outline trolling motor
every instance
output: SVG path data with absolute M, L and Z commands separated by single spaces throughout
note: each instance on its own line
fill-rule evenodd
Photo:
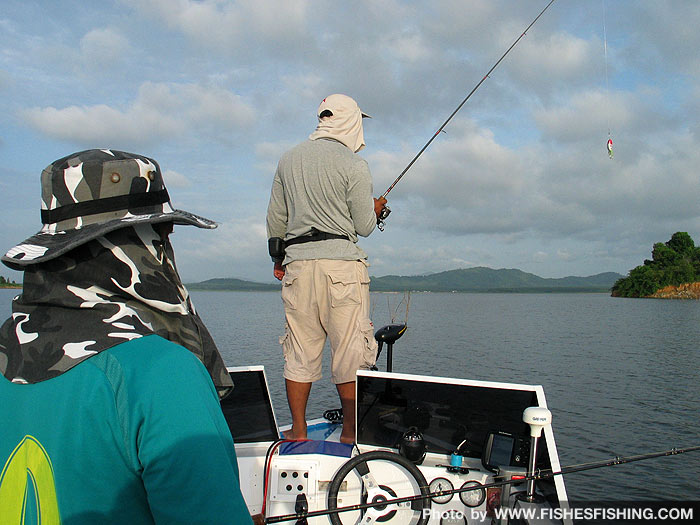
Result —
M 404 334 L 407 328 L 407 324 L 404 323 L 400 324 L 392 324 L 382 327 L 376 331 L 374 336 L 378 343 L 377 360 L 378 360 L 382 350 L 383 344 L 387 342 L 387 372 L 392 372 L 393 348 L 393 343 Z M 375 364 L 371 369 L 376 371 L 378 369 Z
M 538 442 L 544 427 L 551 424 L 552 415 L 548 409 L 541 407 L 527 407 L 523 413 L 523 421 L 530 426 L 530 435 L 531 439 L 530 448 L 530 454 L 527 474 L 528 478 L 527 485 L 527 492 L 518 498 L 530 503 L 535 502 L 539 503 L 541 497 L 535 494 L 535 483 L 534 476 L 536 464 L 536 458 Z

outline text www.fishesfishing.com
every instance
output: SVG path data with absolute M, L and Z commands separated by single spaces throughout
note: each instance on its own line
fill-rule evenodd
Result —
M 429 518 L 435 517 L 439 519 L 462 520 L 466 518 L 469 522 L 490 522 L 492 518 L 514 520 L 547 520 L 566 521 L 571 520 L 579 522 L 594 521 L 610 521 L 615 522 L 635 520 L 640 521 L 678 521 L 694 519 L 694 508 L 685 508 L 676 506 L 662 507 L 643 507 L 587 507 L 565 508 L 497 508 L 490 512 L 473 509 L 463 512 L 456 510 L 449 510 L 443 511 L 429 508 L 422 510 L 423 516 Z

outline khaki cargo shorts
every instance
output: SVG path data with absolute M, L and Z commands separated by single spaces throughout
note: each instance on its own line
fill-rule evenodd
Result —
M 376 361 L 377 346 L 372 323 L 369 318 L 369 277 L 365 261 L 352 261 L 320 259 L 295 261 L 285 265 L 285 275 L 282 281 L 282 299 L 285 307 L 286 325 L 285 335 L 280 338 L 285 360 L 284 378 L 299 382 L 314 382 L 322 378 L 322 356 L 326 338 L 331 342 L 331 379 L 333 383 L 340 384 L 355 381 L 357 369 L 369 369 Z

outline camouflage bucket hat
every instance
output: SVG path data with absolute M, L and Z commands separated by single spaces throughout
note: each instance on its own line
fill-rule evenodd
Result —
M 155 160 L 141 155 L 112 150 L 93 149 L 72 154 L 56 161 L 43 170 L 41 178 L 42 188 L 41 218 L 44 225 L 39 232 L 11 249 L 2 257 L 2 261 L 10 268 L 21 271 L 27 266 L 51 260 L 89 241 L 102 236 L 114 230 L 139 223 L 155 223 L 172 221 L 176 224 L 187 224 L 208 229 L 216 228 L 217 224 L 213 221 L 172 207 L 159 165 Z

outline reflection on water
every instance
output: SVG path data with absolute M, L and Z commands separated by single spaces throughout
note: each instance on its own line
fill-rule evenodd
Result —
M 700 444 L 697 419 L 700 414 L 700 349 L 700 302 L 620 299 L 603 294 L 412 294 L 407 331 L 394 348 L 394 371 L 401 372 L 543 385 L 553 417 L 553 424 L 562 466 Z M 278 338 L 284 331 L 283 309 L 279 294 L 272 292 L 192 292 L 193 300 L 229 365 L 265 365 L 280 424 L 290 422 L 282 376 L 283 361 Z M 571 500 L 642 499 L 697 500 L 697 479 L 700 474 L 700 451 L 573 474 L 565 479 Z M 323 379 L 313 386 L 308 412 L 309 417 L 320 417 L 324 410 L 339 406 L 326 361 Z M 398 319 L 392 319 L 402 295 L 372 293 L 374 327 L 404 320 L 405 310 L 399 308 Z M 17 291 L 0 290 L 0 314 L 9 315 L 9 300 Z M 378 365 L 385 368 L 385 352 Z

